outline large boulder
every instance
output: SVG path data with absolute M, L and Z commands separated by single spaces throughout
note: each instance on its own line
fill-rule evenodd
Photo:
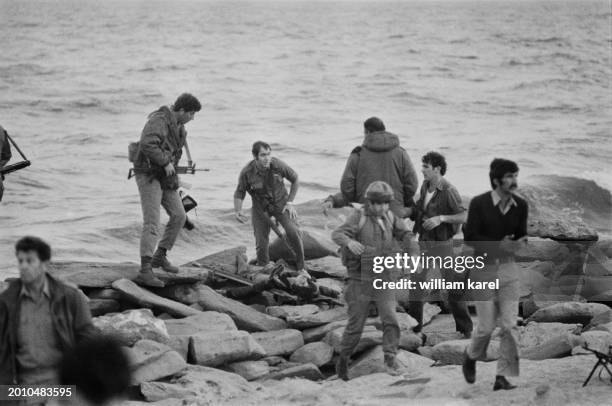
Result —
M 164 321 L 154 317 L 150 309 L 136 309 L 134 310 L 128 310 L 121 313 L 116 313 L 93 318 L 93 324 L 104 334 L 110 335 L 116 338 L 124 345 L 130 346 L 142 339 L 147 339 L 163 343 L 168 343 L 169 337 Z
M 202 333 L 198 334 L 191 337 L 189 345 L 189 352 L 188 359 L 194 364 L 206 366 L 216 366 L 237 361 L 258 359 L 266 355 L 265 351 L 254 339 L 248 332 L 242 331 L 218 331 L 220 332 Z
M 592 331 L 583 332 L 581 335 L 584 340 L 584 346 L 587 348 L 598 351 L 604 353 L 608 353 L 612 345 L 612 333 L 605 331 L 601 331 L 596 330 Z
M 267 362 L 262 360 L 256 361 L 242 361 L 229 364 L 227 367 L 228 370 L 241 376 L 248 381 L 251 381 L 262 377 L 270 373 L 270 367 Z
M 323 376 L 317 366 L 311 363 L 302 364 L 283 369 L 279 371 L 270 374 L 262 378 L 262 380 L 279 380 L 287 378 L 302 378 L 315 381 L 323 379 Z
M 278 330 L 270 332 L 260 332 L 252 333 L 253 338 L 264 350 L 268 356 L 279 355 L 288 355 L 304 345 L 302 334 L 299 330 L 291 329 L 286 329 L 282 330 Z
M 130 280 L 124 278 L 113 282 L 112 287 L 119 292 L 128 300 L 144 307 L 154 308 L 176 317 L 183 317 L 193 315 L 200 313 L 199 311 L 183 304 L 178 302 L 161 297 L 137 285 Z
M 457 340 L 451 340 L 442 342 L 433 347 L 432 353 L 432 357 L 438 364 L 445 365 L 461 365 L 463 362 L 464 354 L 467 347 L 471 341 L 470 339 L 461 339 Z M 499 358 L 499 341 L 495 340 L 491 340 L 487 350 L 487 360 L 494 360 Z
M 295 351 L 290 357 L 290 361 L 303 364 L 307 363 L 311 363 L 319 367 L 327 364 L 331 362 L 333 356 L 334 350 L 332 347 L 324 342 L 315 342 L 306 344 Z
M 348 317 L 346 308 L 342 307 L 338 307 L 327 310 L 321 310 L 317 313 L 294 316 L 287 316 L 287 323 L 291 328 L 304 329 L 318 326 L 339 320 L 345 319 Z
M 365 326 L 362 333 L 359 341 L 353 352 L 354 353 L 358 353 L 369 348 L 382 344 L 382 332 L 373 326 Z M 328 333 L 323 341 L 331 346 L 337 354 L 341 349 L 341 342 L 345 327 L 341 327 Z
M 521 351 L 521 357 L 526 359 L 535 360 L 541 360 L 566 356 L 571 354 L 573 348 L 579 346 L 583 346 L 585 341 L 581 336 L 568 333 L 564 333 L 553 337 L 547 340 L 538 346 L 526 348 Z
M 102 315 L 116 312 L 120 310 L 120 304 L 118 301 L 111 299 L 91 299 L 87 302 L 92 316 L 96 317 Z
M 569 254 L 569 249 L 562 243 L 548 239 L 536 238 L 529 238 L 529 243 L 523 246 L 515 255 L 518 261 L 523 261 L 527 262 L 536 261 L 550 261 L 558 263 L 564 260 Z
M 527 325 L 519 328 L 519 347 L 522 349 L 527 349 L 537 347 L 558 336 L 568 334 L 580 334 L 582 327 L 580 324 L 570 324 L 551 322 L 553 323 L 543 323 L 529 322 Z
M 200 332 L 238 330 L 233 320 L 227 314 L 211 311 L 206 311 L 198 314 L 180 319 L 169 319 L 164 321 L 169 335 L 185 335 L 189 336 Z
M 227 298 L 205 285 L 197 285 L 193 286 L 183 285 L 162 289 L 165 295 L 188 305 L 198 304 L 203 310 L 215 311 L 227 314 L 234 320 L 238 328 L 250 331 L 267 331 L 278 330 L 286 328 L 286 323 L 277 317 L 273 317 L 258 311 L 238 301 Z
M 290 305 L 274 306 L 270 306 L 266 308 L 266 313 L 271 316 L 280 318 L 285 320 L 289 317 L 305 317 L 303 316 L 314 314 L 320 311 L 319 307 L 313 304 L 305 304 L 307 305 L 294 306 Z
M 165 400 L 178 400 L 177 405 L 213 405 L 222 404 L 232 400 L 239 404 L 257 403 L 266 393 L 265 389 L 253 386 L 239 375 L 214 368 L 191 365 L 176 375 L 168 382 L 153 382 L 141 384 L 140 390 L 147 402 L 155 402 Z
M 187 365 L 185 361 L 179 354 L 163 344 L 149 340 L 140 340 L 131 348 L 126 348 L 132 371 L 132 384 L 138 384 L 153 381 L 173 375 L 183 370 Z
M 322 258 L 328 256 L 333 256 L 337 255 L 337 245 L 330 240 L 328 235 L 314 231 L 310 232 L 303 229 L 301 230 L 304 252 L 304 256 L 306 260 Z M 271 261 L 276 261 L 281 259 L 290 262 L 295 262 L 295 256 L 283 239 L 277 238 L 269 245 L 269 253 Z
M 589 324 L 592 318 L 599 314 L 605 313 L 610 311 L 609 307 L 605 305 L 596 303 L 567 302 L 552 305 L 538 310 L 529 317 L 528 321 L 545 322 L 578 323 L 584 325 Z
M 355 360 L 355 362 L 350 366 L 348 375 L 351 380 L 364 375 L 368 375 L 380 372 L 384 372 L 384 356 L 382 346 L 377 346 L 365 352 Z M 416 373 L 430 368 L 432 364 L 432 360 L 416 354 L 403 350 L 399 350 L 396 356 L 397 363 L 399 364 L 400 370 L 404 370 L 411 373 Z

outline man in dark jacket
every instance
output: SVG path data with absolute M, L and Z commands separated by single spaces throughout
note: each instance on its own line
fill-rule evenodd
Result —
M 528 209 L 528 205 L 526 201 L 513 193 L 517 187 L 518 165 L 513 161 L 495 158 L 491 163 L 489 175 L 492 191 L 484 193 L 473 198 L 470 203 L 467 222 L 464 232 L 465 243 L 475 249 L 474 256 L 481 256 L 486 258 L 484 269 L 470 274 L 470 279 L 479 280 L 486 282 L 497 281 L 499 286 L 498 290 L 488 289 L 480 293 L 472 292 L 478 317 L 478 323 L 464 357 L 463 373 L 467 383 L 474 383 L 476 378 L 476 360 L 486 360 L 487 349 L 494 329 L 499 326 L 500 346 L 496 377 L 493 390 L 509 390 L 517 387 L 506 380 L 506 376 L 519 376 L 519 334 L 517 325 L 520 291 L 520 272 L 515 262 L 514 255 L 526 244 Z
M 9 160 L 11 159 L 12 155 L 9 140 L 8 141 L 6 130 L 0 125 L 0 168 L 4 167 Z M 4 177 L 3 175 L 0 175 L 0 202 L 2 200 L 4 189 L 3 183 Z
M 326 199 L 323 208 L 340 207 L 345 206 L 353 202 L 364 203 L 366 187 L 375 181 L 383 181 L 389 184 L 394 192 L 394 197 L 390 204 L 390 208 L 398 217 L 404 217 L 408 215 L 406 208 L 414 205 L 413 197 L 418 187 L 418 181 L 417 176 L 408 154 L 400 145 L 398 136 L 386 131 L 384 123 L 378 117 L 371 117 L 364 122 L 364 129 L 365 137 L 362 145 L 354 148 L 349 157 L 341 181 L 341 192 Z
M 49 385 L 58 384 L 57 368 L 64 352 L 74 347 L 80 340 L 94 335 L 97 331 L 93 325 L 89 308 L 84 294 L 77 289 L 60 282 L 46 272 L 51 255 L 51 249 L 44 241 L 35 237 L 24 237 L 16 243 L 16 254 L 19 265 L 20 278 L 12 282 L 0 296 L 0 365 L 0 385 Z
M 191 94 L 182 94 L 171 107 L 164 106 L 150 114 L 142 133 L 134 161 L 134 170 L 140 196 L 144 222 L 140 244 L 141 270 L 135 282 L 154 287 L 163 287 L 163 282 L 153 275 L 152 269 L 161 267 L 164 271 L 178 273 L 178 267 L 171 265 L 166 256 L 167 251 L 171 250 L 186 220 L 185 210 L 178 192 L 179 182 L 176 170 L 187 136 L 184 125 L 193 119 L 196 112 L 201 111 L 201 103 Z M 169 219 L 161 239 L 158 244 L 160 216 L 160 205 L 164 208 L 169 215 Z
M 292 206 L 299 187 L 298 175 L 294 170 L 281 160 L 271 156 L 271 146 L 263 141 L 256 141 L 252 147 L 252 154 L 254 159 L 243 168 L 239 176 L 238 183 L 234 196 L 234 206 L 236 219 L 243 223 L 248 220 L 242 211 L 243 201 L 247 192 L 252 196 L 252 221 L 256 243 L 257 262 L 261 267 L 269 264 L 269 235 L 271 227 L 270 216 L 274 217 L 283 227 L 286 233 L 288 241 L 296 257 L 295 259 L 297 270 L 300 271 L 304 269 L 304 251 L 302 237 L 296 222 L 297 216 L 296 209 Z M 292 183 L 288 194 L 284 184 L 284 179 Z

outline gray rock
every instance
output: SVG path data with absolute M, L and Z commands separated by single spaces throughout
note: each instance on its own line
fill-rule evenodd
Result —
M 264 350 L 268 356 L 279 355 L 288 355 L 304 345 L 302 334 L 299 330 L 291 329 L 284 329 L 271 332 L 264 332 L 252 333 L 253 338 Z
M 568 333 L 573 334 L 580 334 L 582 327 L 578 324 L 552 323 L 543 323 L 529 322 L 527 325 L 519 328 L 519 347 L 522 349 L 526 349 L 536 347 L 541 345 L 557 336 Z
M 432 356 L 439 364 L 446 365 L 460 365 L 463 363 L 463 359 L 466 347 L 468 346 L 471 340 L 469 339 L 462 339 L 460 340 L 454 340 L 442 342 L 433 347 L 432 352 Z M 495 340 L 491 340 L 487 350 L 487 360 L 494 360 L 499 358 L 499 341 Z
M 564 333 L 547 340 L 538 346 L 527 348 L 521 351 L 521 357 L 526 359 L 535 360 L 541 360 L 561 357 L 570 355 L 573 348 L 577 346 L 583 346 L 585 341 L 583 337 L 568 333 Z
M 163 344 L 150 340 L 140 340 L 131 348 L 126 348 L 132 371 L 132 380 L 133 384 L 138 384 L 153 381 L 173 375 L 183 370 L 187 365 L 184 359 L 175 351 Z
M 296 350 L 290 357 L 290 361 L 303 364 L 310 363 L 320 367 L 331 362 L 333 356 L 334 350 L 332 347 L 324 342 L 312 342 L 314 343 L 309 343 Z
M 154 317 L 150 309 L 136 309 L 134 310 L 128 310 L 121 313 L 116 313 L 93 318 L 93 324 L 104 333 L 115 337 L 124 345 L 130 346 L 140 340 L 145 339 L 153 340 L 162 343 L 168 343 L 169 337 L 164 321 Z
M 175 319 L 165 320 L 165 322 L 169 335 L 190 335 L 202 332 L 216 331 L 237 330 L 237 328 L 233 320 L 227 314 L 211 311 L 207 311 L 199 314 L 179 319 Z
M 311 363 L 302 364 L 284 369 L 280 371 L 272 373 L 260 379 L 263 380 L 279 380 L 287 378 L 302 378 L 312 380 L 314 381 L 323 379 L 323 376 L 317 366 Z
M 292 328 L 301 329 L 299 330 L 318 326 L 339 320 L 346 319 L 348 318 L 347 311 L 344 307 L 337 307 L 327 310 L 323 310 L 313 314 L 300 315 L 293 317 L 291 316 L 287 317 L 287 324 Z
M 353 379 L 360 376 L 372 374 L 380 372 L 384 372 L 384 355 L 382 350 L 382 346 L 377 346 L 365 352 L 359 357 L 355 361 L 349 368 L 349 378 Z M 396 359 L 401 371 L 405 371 L 415 373 L 428 369 L 432 364 L 432 360 L 416 354 L 403 350 L 399 350 L 396 356 Z
M 251 381 L 262 377 L 270 373 L 270 365 L 265 361 L 261 360 L 259 361 L 244 361 L 232 363 L 227 366 L 228 370 L 241 376 L 247 380 L 247 381 Z
M 595 330 L 593 331 L 588 331 L 581 334 L 585 342 L 585 347 L 604 353 L 608 353 L 612 344 L 612 333 L 605 331 L 599 331 Z
M 382 344 L 382 332 L 373 326 L 365 326 L 361 335 L 359 342 L 353 352 L 354 353 L 358 353 L 369 348 Z M 340 353 L 342 337 L 345 329 L 346 328 L 342 327 L 328 333 L 323 341 L 332 347 L 336 353 Z
M 528 321 L 545 322 L 576 323 L 587 325 L 595 315 L 610 312 L 610 308 L 606 305 L 595 303 L 567 302 L 552 305 L 538 310 L 529 317 Z
M 102 315 L 109 313 L 113 313 L 120 310 L 120 305 L 118 301 L 110 299 L 91 299 L 87 302 L 91 313 L 94 317 Z
M 271 306 L 266 309 L 266 313 L 271 316 L 280 318 L 285 320 L 289 317 L 299 317 L 316 313 L 320 311 L 319 307 L 310 303 L 305 305 L 297 306 L 286 305 L 278 306 Z
M 216 366 L 237 361 L 257 359 L 266 355 L 264 350 L 247 331 L 220 331 L 219 332 L 201 333 L 191 336 L 189 347 L 189 353 L 188 358 L 192 363 L 205 366 Z

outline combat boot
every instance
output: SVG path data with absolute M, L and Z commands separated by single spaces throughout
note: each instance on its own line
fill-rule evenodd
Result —
M 151 264 L 153 268 L 161 268 L 165 271 L 171 273 L 179 273 L 179 268 L 173 265 L 168 261 L 165 250 L 161 249 L 158 249 L 153 256 Z
M 152 270 L 152 265 L 149 263 L 142 265 L 141 269 L 138 275 L 134 280 L 136 284 L 145 286 L 150 287 L 155 287 L 160 288 L 165 286 L 164 282 L 163 282 L 155 276 Z

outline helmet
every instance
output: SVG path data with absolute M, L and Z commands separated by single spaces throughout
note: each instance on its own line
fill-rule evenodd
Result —
M 389 203 L 393 199 L 394 195 L 393 190 L 390 185 L 383 181 L 373 181 L 367 188 L 365 194 L 366 199 L 374 203 Z

